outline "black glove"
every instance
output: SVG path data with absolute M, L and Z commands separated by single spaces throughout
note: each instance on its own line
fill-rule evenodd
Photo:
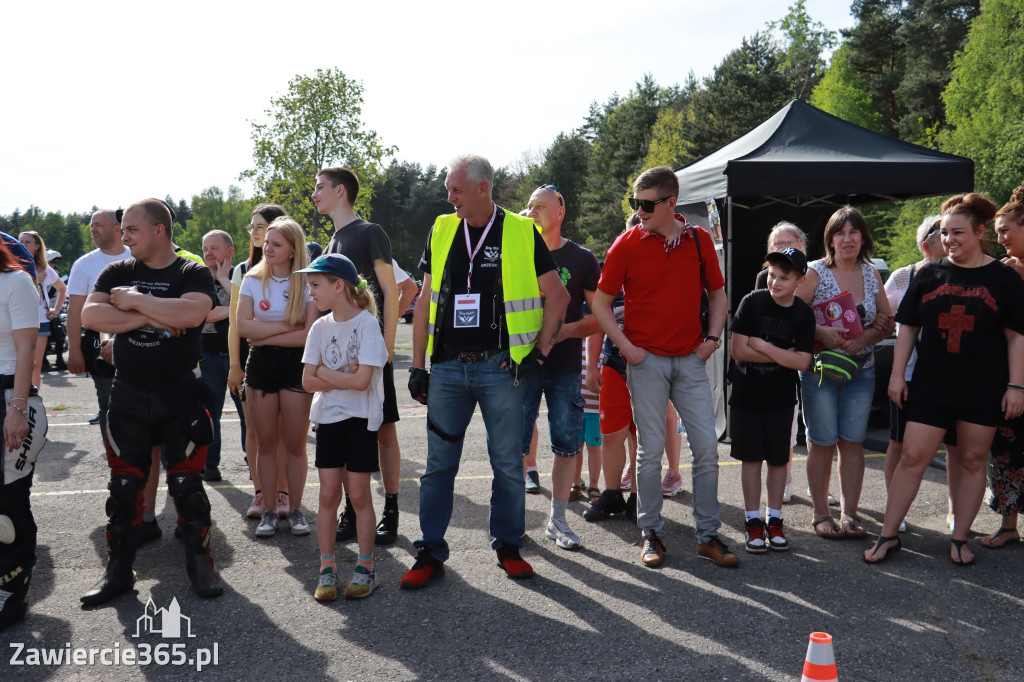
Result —
M 408 383 L 408 388 L 413 399 L 423 404 L 427 404 L 427 399 L 429 384 L 429 374 L 427 370 L 423 368 L 410 368 L 410 377 Z
M 518 375 L 524 375 L 539 371 L 543 368 L 543 364 L 547 359 L 536 346 L 535 346 L 528 355 L 524 358 L 522 362 L 517 365 L 514 362 L 512 369 L 514 374 L 518 366 Z

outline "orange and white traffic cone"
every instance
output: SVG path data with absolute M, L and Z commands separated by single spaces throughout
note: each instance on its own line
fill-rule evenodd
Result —
M 810 639 L 806 655 L 801 682 L 838 682 L 837 670 L 832 643 L 833 639 L 831 635 L 823 632 L 814 632 L 810 634 Z

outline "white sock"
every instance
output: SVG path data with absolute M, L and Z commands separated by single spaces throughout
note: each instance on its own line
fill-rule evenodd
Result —
M 761 515 L 760 510 L 756 510 L 752 511 L 745 511 L 745 521 L 749 521 L 753 519 L 761 520 Z
M 553 498 L 551 500 L 550 515 L 552 519 L 564 519 L 567 506 L 567 501 Z
M 774 518 L 782 518 L 782 509 L 777 509 L 767 508 L 769 519 Z
M 536 472 L 538 471 L 538 467 L 536 466 L 528 466 L 527 468 L 527 472 Z

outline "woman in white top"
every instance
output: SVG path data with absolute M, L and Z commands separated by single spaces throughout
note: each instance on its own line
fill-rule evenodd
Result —
M 251 427 L 256 431 L 259 478 L 265 498 L 278 487 L 279 472 L 276 457 L 279 442 L 283 443 L 287 455 L 286 474 L 289 486 L 289 524 L 293 535 L 309 535 L 310 529 L 301 509 L 302 496 L 307 473 L 306 440 L 312 396 L 302 389 L 302 354 L 309 329 L 318 316 L 318 310 L 309 295 L 305 275 L 295 272 L 308 266 L 304 231 L 293 219 L 282 217 L 273 221 L 267 229 L 263 250 L 263 260 L 252 268 L 243 279 L 237 310 L 238 331 L 250 344 L 250 354 L 245 368 L 246 402 L 250 402 Z M 276 509 L 265 508 L 255 534 L 260 537 L 273 536 L 280 520 Z
M 42 238 L 36 231 L 24 231 L 19 234 L 19 240 L 34 258 L 37 274 L 37 284 L 40 291 L 37 338 L 35 342 L 34 365 L 31 380 L 33 385 L 40 386 L 41 378 L 41 369 L 51 331 L 50 326 L 51 320 L 58 316 L 67 294 L 67 288 L 54 268 L 49 265 L 46 256 L 46 248 Z M 58 294 L 57 301 L 51 310 L 49 306 L 49 299 L 47 295 L 50 286 L 54 287 Z
M 5 576 L 0 592 L 0 631 L 21 619 L 27 609 L 25 599 L 35 558 L 36 530 L 29 503 L 32 467 L 18 466 L 12 460 L 22 456 L 23 442 L 30 432 L 27 417 L 35 341 L 38 334 L 36 285 L 4 243 L 0 241 L 0 379 L 5 399 L 0 404 L 3 427 L 3 448 L 0 452 L 0 576 Z

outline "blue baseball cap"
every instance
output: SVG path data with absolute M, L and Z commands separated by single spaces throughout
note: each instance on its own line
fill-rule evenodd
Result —
M 354 285 L 359 285 L 359 275 L 351 260 L 342 254 L 331 253 L 319 256 L 306 268 L 294 271 L 298 273 L 315 273 L 332 275 Z

